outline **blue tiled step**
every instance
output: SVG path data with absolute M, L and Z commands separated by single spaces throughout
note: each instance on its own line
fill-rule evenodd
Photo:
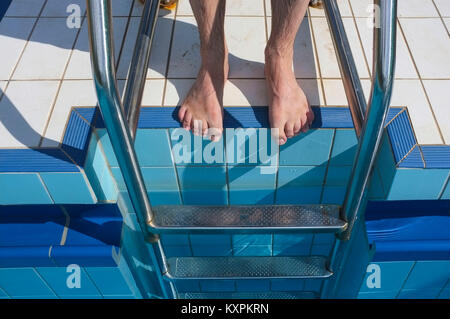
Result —
M 323 256 L 291 257 L 235 257 L 175 257 L 167 259 L 168 271 L 165 276 L 170 279 L 252 279 L 275 278 L 327 278 L 333 274 L 327 268 L 327 258 Z
M 318 296 L 313 292 L 230 292 L 219 292 L 217 293 L 182 293 L 178 295 L 178 299 L 314 299 Z

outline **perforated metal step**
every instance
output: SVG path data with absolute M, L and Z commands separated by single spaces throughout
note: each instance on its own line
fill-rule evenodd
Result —
M 218 293 L 184 293 L 178 294 L 178 299 L 315 299 L 319 297 L 313 292 L 231 292 L 233 293 L 225 292 L 220 292 Z
M 266 205 L 260 206 L 250 205 L 248 206 L 157 206 L 153 207 L 154 218 L 149 226 L 158 231 L 170 230 L 175 231 L 189 230 L 190 231 L 218 230 L 225 231 L 248 231 L 257 232 L 285 230 L 325 231 L 336 232 L 345 230 L 347 223 L 339 218 L 339 206 L 333 205 L 303 205 L 299 206 L 283 205 Z
M 322 256 L 292 257 L 277 256 L 273 257 L 254 257 L 234 256 L 232 257 L 175 257 L 167 259 L 168 267 L 168 271 L 165 275 L 171 279 L 239 279 L 250 278 L 254 279 L 259 278 L 325 278 L 333 275 L 327 268 L 327 258 Z

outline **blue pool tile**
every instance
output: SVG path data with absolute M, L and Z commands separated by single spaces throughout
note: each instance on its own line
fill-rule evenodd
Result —
M 0 221 L 0 246 L 6 246 L 13 247 L 30 245 L 32 243 L 37 246 L 49 247 L 51 245 L 56 245 L 60 243 L 63 234 L 66 218 L 59 206 L 52 205 L 16 205 L 12 206 L 5 206 L 1 208 Z
M 0 149 L 0 172 L 79 172 L 78 167 L 59 149 Z
M 346 186 L 349 180 L 351 174 L 352 168 L 352 166 L 330 166 L 328 169 L 326 180 L 326 186 Z
M 276 163 L 276 157 L 279 151 L 279 147 L 275 139 L 273 138 L 269 129 L 263 128 L 260 129 L 250 128 L 245 129 L 239 128 L 237 129 L 226 129 L 225 133 L 226 147 L 226 158 L 228 165 L 265 165 L 273 163 Z
M 41 173 L 42 179 L 55 203 L 58 204 L 74 203 L 87 204 L 95 203 L 96 199 L 91 192 L 87 184 L 87 181 L 81 173 Z
M 150 191 L 152 192 L 148 192 L 149 198 L 152 205 L 179 205 L 181 204 L 181 200 L 179 191 Z
M 357 299 L 395 299 L 398 294 L 398 291 L 380 291 L 378 292 L 360 292 L 357 297 Z
M 209 167 L 188 167 L 178 166 L 177 169 L 180 182 L 181 186 L 184 190 L 199 189 L 212 190 L 210 189 L 221 190 L 226 190 L 226 171 L 225 166 Z
M 381 178 L 378 167 L 374 167 L 374 170 L 370 181 L 369 190 L 369 199 L 375 200 L 374 199 L 380 200 L 385 199 L 385 195 L 383 187 Z
M 192 256 L 192 254 L 190 246 L 184 245 L 165 245 L 164 247 L 164 251 L 167 258 L 174 257 L 188 257 Z
M 281 167 L 279 168 L 278 177 L 278 187 L 292 187 L 296 188 L 299 186 L 321 186 L 323 185 L 326 169 L 326 165 L 322 165 L 320 166 L 303 166 Z
M 96 132 L 99 138 L 99 142 L 101 143 L 102 148 L 110 166 L 113 167 L 118 167 L 118 162 L 113 150 L 112 145 L 107 132 L 106 129 L 97 129 Z
M 143 167 L 141 170 L 148 191 L 174 190 L 178 191 L 178 186 L 175 169 L 172 167 Z
M 352 129 L 337 129 L 335 135 L 333 147 L 330 160 L 330 166 L 339 165 L 352 165 L 354 160 L 357 145 L 358 141 L 355 131 Z
M 332 249 L 332 245 L 328 245 L 324 244 L 326 245 L 312 245 L 311 250 L 311 255 L 329 256 L 329 253 L 330 255 Z
M 396 162 L 399 163 L 410 151 L 416 144 L 416 140 L 414 134 L 409 118 L 407 111 L 406 110 L 401 113 L 393 120 L 390 123 L 387 127 L 387 131 L 391 142 L 392 148 Z
M 80 288 L 75 287 L 71 288 L 68 285 L 68 283 L 74 283 L 74 279 L 76 274 L 78 270 L 62 267 L 42 267 L 35 269 L 44 279 L 56 294 L 61 297 L 70 296 L 74 297 L 77 296 L 101 296 L 98 290 L 89 277 L 83 268 L 79 268 L 80 282 Z
M 262 279 L 264 280 L 236 280 L 236 287 L 237 291 L 246 292 L 258 291 L 259 292 L 269 291 L 270 289 L 270 280 L 266 280 Z
M 415 265 L 410 274 L 404 286 L 404 289 L 410 289 L 425 290 L 430 289 L 442 289 L 446 284 L 449 277 L 450 279 L 450 261 L 418 261 Z
M 385 262 L 373 263 L 368 266 L 366 274 L 361 286 L 360 292 L 389 292 L 390 295 L 396 295 L 400 290 L 412 268 L 415 262 L 403 261 L 401 262 Z M 374 287 L 370 285 L 375 278 L 377 269 L 376 266 L 378 266 L 380 271 L 379 275 L 380 283 L 380 288 Z
M 85 269 L 96 286 L 100 291 L 103 296 L 108 295 L 133 295 L 123 276 L 118 267 L 87 267 Z
M 247 245 L 243 246 L 233 246 L 233 254 L 236 256 L 271 256 L 272 254 L 272 246 L 270 245 Z
M 296 187 L 282 187 L 277 190 L 276 197 L 276 204 L 320 204 L 320 198 L 322 191 L 322 186 L 312 186 L 308 187 L 308 186 L 303 187 L 300 186 Z
M 206 244 L 198 244 L 196 245 L 192 244 L 192 252 L 193 256 L 230 256 L 232 255 L 232 251 L 231 244 L 222 244 L 218 245 Z
M 75 264 L 87 267 L 102 267 L 117 266 L 116 262 L 113 257 L 113 246 L 106 245 L 98 246 L 53 246 L 51 253 L 51 258 L 57 266 L 65 267 L 71 264 Z
M 179 293 L 188 292 L 200 292 L 200 285 L 199 281 L 195 280 L 176 280 L 174 281 L 176 289 Z
M 297 255 L 301 256 L 305 256 L 310 254 L 311 246 L 313 238 L 313 234 L 275 234 L 273 240 L 273 255 L 278 255 L 293 256 Z
M 200 281 L 201 291 L 204 292 L 223 292 L 227 291 L 228 292 L 235 291 L 235 281 L 233 280 L 212 280 L 214 281 L 208 280 L 202 280 L 204 281 Z
M 62 143 L 62 149 L 74 160 L 76 164 L 80 166 L 84 166 L 88 145 L 92 131 L 92 127 L 87 123 L 85 119 L 81 117 L 79 113 L 75 112 L 71 112 L 64 136 Z
M 386 198 L 389 200 L 408 200 L 419 199 L 423 200 L 428 199 L 438 199 L 448 175 L 448 171 L 441 169 L 398 169 L 392 182 L 389 193 Z M 410 182 L 412 181 L 418 181 L 416 182 Z
M 104 295 L 103 298 L 106 299 L 138 299 L 133 295 Z
M 0 247 L 0 267 L 10 268 L 17 267 L 48 266 L 50 267 L 55 265 L 49 257 L 50 246 L 17 246 L 15 247 Z
M 228 181 L 230 190 L 243 189 L 268 189 L 273 190 L 275 187 L 275 182 L 276 174 L 261 174 L 261 166 L 249 167 L 235 166 L 233 167 L 228 167 Z
M 450 199 L 450 174 L 449 177 L 447 181 L 447 183 L 444 189 L 443 190 L 442 194 L 440 199 Z
M 386 191 L 391 187 L 392 180 L 395 175 L 396 171 L 396 163 L 391 149 L 391 145 L 388 138 L 386 134 L 384 134 L 381 143 L 377 157 L 375 165 L 379 171 L 382 181 L 383 187 Z
M 321 279 L 307 279 L 305 280 L 304 289 L 306 291 L 310 291 L 318 293 L 320 292 L 322 285 L 324 281 Z
M 100 148 L 95 133 L 92 136 L 87 154 L 86 163 L 84 167 L 86 175 L 96 196 L 99 201 L 112 200 L 116 200 L 118 191 L 117 188 L 116 183 L 109 169 L 107 161 Z
M 402 289 L 397 298 L 400 299 L 434 299 L 438 297 L 441 290 L 437 289 Z
M 272 279 L 271 282 L 271 290 L 274 291 L 302 291 L 304 288 L 305 280 L 303 279 Z
M 0 287 L 10 296 L 14 298 L 16 297 L 35 296 L 40 298 L 50 296 L 55 296 L 55 295 L 48 286 L 39 276 L 34 269 L 30 268 L 0 268 Z
M 333 244 L 336 238 L 335 234 L 329 233 L 316 233 L 315 235 L 314 233 L 313 244 L 316 245 L 329 245 Z
M 329 159 L 332 140 L 333 138 L 334 130 L 328 129 L 320 129 L 316 130 L 311 130 L 307 133 L 301 134 L 294 138 L 288 139 L 287 143 L 280 147 L 280 165 L 321 165 L 326 163 Z
M 166 129 L 152 129 L 150 130 L 138 130 L 136 135 L 135 148 L 139 162 L 141 167 L 152 166 L 171 166 L 173 165 L 168 133 Z
M 250 189 L 242 189 L 236 190 L 230 189 L 229 194 L 230 204 L 233 205 L 266 205 L 274 203 L 274 199 L 275 191 L 270 189 L 258 189 L 254 190 Z
M 0 299 L 10 299 L 10 298 L 3 289 L 0 288 Z
M 440 299 L 450 299 L 450 289 L 445 289 L 441 291 L 438 297 Z
M 434 146 L 428 145 L 424 145 L 420 147 L 422 151 L 427 168 L 450 168 L 450 145 Z
M 161 234 L 161 240 L 163 245 L 189 245 L 189 236 L 185 234 Z
M 257 245 L 271 245 L 272 243 L 272 235 L 270 234 L 254 234 L 250 235 L 238 234 L 234 234 L 236 235 L 232 235 L 232 240 L 233 246 Z
M 182 190 L 182 200 L 185 205 L 228 205 L 228 195 L 226 191 L 218 190 Z
M 425 168 L 425 164 L 423 160 L 421 151 L 418 145 L 414 145 L 412 149 L 404 158 L 398 165 L 399 168 Z
M 0 174 L 0 189 L 2 190 L 0 193 L 0 205 L 25 204 L 49 204 L 53 202 L 37 174 L 33 174 Z
M 342 205 L 343 203 L 346 191 L 346 187 L 344 186 L 325 186 L 323 190 L 322 200 L 322 204 L 329 204 Z
M 196 136 L 191 132 L 180 128 L 169 130 L 172 146 L 172 155 L 176 164 L 179 165 L 189 165 L 187 166 L 196 165 L 224 165 L 225 163 L 224 139 L 222 138 L 217 142 L 213 142 L 209 139 L 201 136 Z
M 229 235 L 203 235 L 191 234 L 193 235 L 189 235 L 190 239 L 192 245 L 200 245 L 204 244 L 219 245 L 231 245 L 231 236 Z

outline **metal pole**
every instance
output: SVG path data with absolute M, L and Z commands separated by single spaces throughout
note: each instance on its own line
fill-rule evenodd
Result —
M 349 105 L 355 129 L 357 135 L 360 136 L 367 107 L 365 98 L 361 83 L 346 34 L 338 6 L 336 0 L 324 0 L 324 6 L 336 53 L 338 60 L 345 92 Z
M 122 112 L 122 104 L 118 93 L 114 62 L 111 4 L 111 0 L 87 0 L 89 35 L 92 70 L 99 105 L 111 142 L 115 154 L 125 182 L 131 202 L 146 241 L 152 242 L 152 249 L 158 249 L 157 243 L 158 237 L 150 233 L 147 226 L 152 220 L 153 216 L 150 203 L 133 144 L 129 128 Z M 168 296 L 157 260 L 153 251 L 151 251 L 152 262 L 155 267 L 159 282 L 164 295 Z
M 146 78 L 150 56 L 153 37 L 159 10 L 159 0 L 146 0 L 140 24 L 133 54 L 127 79 L 123 101 L 124 113 L 127 117 L 128 124 L 130 128 L 130 133 L 133 140 L 134 140 L 138 124 L 141 104 Z

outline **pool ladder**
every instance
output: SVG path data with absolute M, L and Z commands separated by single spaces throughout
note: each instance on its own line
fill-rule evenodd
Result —
M 375 17 L 373 57 L 372 86 L 368 106 L 363 92 L 336 0 L 324 0 L 323 4 L 332 36 L 356 132 L 359 140 L 350 180 L 342 207 L 333 205 L 195 206 L 151 206 L 133 145 L 137 126 L 150 53 L 159 7 L 159 0 L 146 0 L 142 16 L 122 102 L 118 91 L 114 61 L 111 4 L 110 0 L 87 0 L 90 45 L 92 69 L 100 109 L 135 212 L 144 237 L 153 250 L 151 262 L 156 269 L 156 275 L 161 288 L 161 298 L 350 298 L 356 296 L 369 260 L 369 245 L 365 231 L 363 219 L 367 200 L 367 188 L 383 131 L 383 126 L 390 103 L 395 68 L 397 0 L 374 0 L 379 16 Z M 336 233 L 336 239 L 331 256 L 271 257 L 178 257 L 166 258 L 158 236 L 162 233 L 254 233 L 258 232 L 283 233 L 320 232 Z M 320 295 L 309 292 L 219 293 L 177 293 L 174 282 L 179 280 L 258 279 L 285 278 L 325 279 L 321 287 Z M 135 273 L 134 281 L 145 280 Z M 143 291 L 144 298 L 149 295 Z

